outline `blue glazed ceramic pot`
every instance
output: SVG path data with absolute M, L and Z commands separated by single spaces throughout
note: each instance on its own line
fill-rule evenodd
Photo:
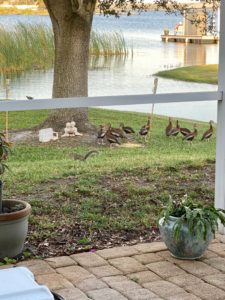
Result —
M 179 259 L 187 259 L 191 260 L 200 258 L 208 246 L 213 237 L 211 230 L 209 228 L 207 235 L 206 240 L 197 238 L 197 235 L 189 232 L 188 226 L 184 223 L 181 229 L 180 235 L 178 240 L 175 240 L 173 233 L 173 227 L 178 218 L 170 216 L 168 222 L 164 222 L 164 218 L 159 219 L 159 227 L 162 238 L 172 255 L 173 256 Z

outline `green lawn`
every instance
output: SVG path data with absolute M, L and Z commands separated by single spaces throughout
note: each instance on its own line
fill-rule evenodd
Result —
M 187 193 L 195 200 L 207 201 L 212 202 L 214 197 L 214 182 L 215 136 L 208 142 L 201 142 L 200 137 L 209 125 L 201 122 L 197 123 L 199 135 L 191 145 L 183 140 L 181 136 L 173 138 L 166 138 L 164 131 L 169 119 L 165 117 L 154 116 L 153 126 L 149 140 L 145 144 L 138 134 L 134 134 L 132 142 L 144 144 L 143 148 L 110 148 L 106 146 L 53 142 L 46 144 L 30 143 L 16 143 L 13 147 L 13 153 L 9 160 L 10 171 L 5 175 L 5 197 L 24 199 L 32 204 L 33 212 L 31 217 L 28 241 L 30 246 L 37 250 L 37 254 L 43 256 L 68 254 L 78 251 L 78 249 L 101 248 L 106 246 L 109 240 L 115 245 L 132 242 L 142 236 L 144 240 L 150 240 L 152 236 L 152 228 L 155 228 L 158 215 L 161 206 L 166 204 L 170 195 L 180 197 Z M 96 125 L 111 122 L 113 126 L 117 127 L 121 121 L 133 127 L 137 133 L 139 128 L 146 123 L 147 115 L 142 113 L 123 112 L 97 109 L 90 109 L 89 115 L 92 122 Z M 20 128 L 31 127 L 44 120 L 48 111 L 32 112 L 10 113 L 10 128 Z M 99 153 L 85 161 L 78 161 L 71 159 L 74 153 L 83 154 L 92 149 L 97 149 Z M 193 121 L 179 120 L 182 127 L 193 128 Z M 47 248 L 37 246 L 46 239 L 49 244 Z M 4 114 L 0 114 L 1 120 L 4 120 Z M 56 240 L 63 243 L 56 245 Z M 67 242 L 63 242 L 66 236 Z
M 178 80 L 189 81 L 202 83 L 217 84 L 218 80 L 218 65 L 212 64 L 210 65 L 205 65 L 193 66 L 178 68 L 166 71 L 161 71 L 155 74 L 156 76 L 173 79 Z

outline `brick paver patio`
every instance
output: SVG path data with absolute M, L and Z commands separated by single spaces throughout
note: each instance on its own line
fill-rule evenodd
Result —
M 196 300 L 200 299 L 209 300 L 225 300 L 225 236 L 217 235 L 216 239 L 210 245 L 203 258 L 197 261 L 178 260 L 170 256 L 168 250 L 163 242 L 159 242 L 140 244 L 132 246 L 120 247 L 91 252 L 53 258 L 42 260 L 31 260 L 19 263 L 18 265 L 26 266 L 33 272 L 38 283 L 43 284 L 65 297 L 66 300 L 85 300 L 89 299 L 98 300 L 157 300 L 161 299 L 172 300 Z

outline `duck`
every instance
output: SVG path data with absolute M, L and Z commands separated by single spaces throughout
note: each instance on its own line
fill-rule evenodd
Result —
M 195 123 L 193 127 L 194 129 L 194 130 L 185 136 L 184 135 L 183 140 L 186 140 L 192 142 L 190 141 L 194 141 L 192 140 L 197 136 L 198 132 L 196 127 L 198 126 L 196 125 Z
M 191 130 L 187 129 L 189 128 L 184 128 L 180 127 L 180 133 L 184 136 L 185 136 L 191 133 Z
M 170 116 L 169 118 L 169 122 L 165 130 L 166 137 L 167 135 L 169 137 L 170 136 L 170 132 L 172 129 L 172 120 Z
M 176 127 L 171 129 L 169 133 L 167 134 L 170 136 L 177 136 L 179 134 L 180 130 L 180 128 L 178 120 L 176 122 Z
M 201 141 L 205 140 L 209 140 L 211 137 L 213 133 L 213 125 L 212 127 L 213 121 L 210 120 L 209 125 L 210 125 L 209 129 L 204 132 L 203 135 L 201 139 Z
M 117 145 L 120 145 L 121 144 L 117 137 L 111 133 L 111 132 L 110 128 L 106 133 L 105 136 L 106 140 L 110 143 L 110 148 L 113 144 Z
M 126 134 L 130 134 L 135 133 L 134 129 L 133 128 L 128 126 L 124 126 L 124 123 L 120 123 L 120 128 L 122 128 L 122 129 Z
M 111 133 L 111 134 L 117 137 L 118 138 L 127 138 L 123 130 L 121 129 L 123 128 L 115 128 L 111 127 L 111 123 L 109 129 Z
M 99 130 L 97 134 L 97 139 L 98 143 L 100 139 L 101 140 L 101 144 L 103 145 L 103 141 L 105 137 L 106 133 L 108 129 L 107 125 L 100 125 L 99 128 Z
M 151 118 L 149 115 L 147 123 L 143 126 L 141 128 L 139 132 L 140 135 L 145 137 L 145 142 L 146 142 L 148 134 L 150 129 L 150 124 L 151 126 L 150 122 Z

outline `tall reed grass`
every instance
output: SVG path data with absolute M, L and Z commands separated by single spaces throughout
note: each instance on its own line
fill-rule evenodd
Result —
M 52 30 L 50 27 L 43 24 L 32 24 L 18 23 L 15 27 L 7 28 L 3 26 L 0 27 L 0 73 L 12 73 L 34 69 L 46 69 L 52 67 L 54 62 L 54 39 Z M 127 47 L 122 33 L 100 33 L 92 32 L 90 44 L 90 55 L 98 57 L 101 56 L 127 56 L 129 51 Z
M 104 33 L 92 32 L 91 36 L 90 45 L 90 55 L 102 55 L 106 56 L 119 55 L 127 55 L 129 51 L 128 50 L 125 40 L 122 34 L 117 32 L 111 33 Z
M 48 68 L 53 65 L 54 49 L 53 35 L 50 27 L 38 24 L 30 24 L 18 23 L 17 26 L 7 30 L 4 26 L 0 27 L 0 69 L 2 73 L 9 73 L 17 72 L 25 70 L 34 69 L 41 69 Z

